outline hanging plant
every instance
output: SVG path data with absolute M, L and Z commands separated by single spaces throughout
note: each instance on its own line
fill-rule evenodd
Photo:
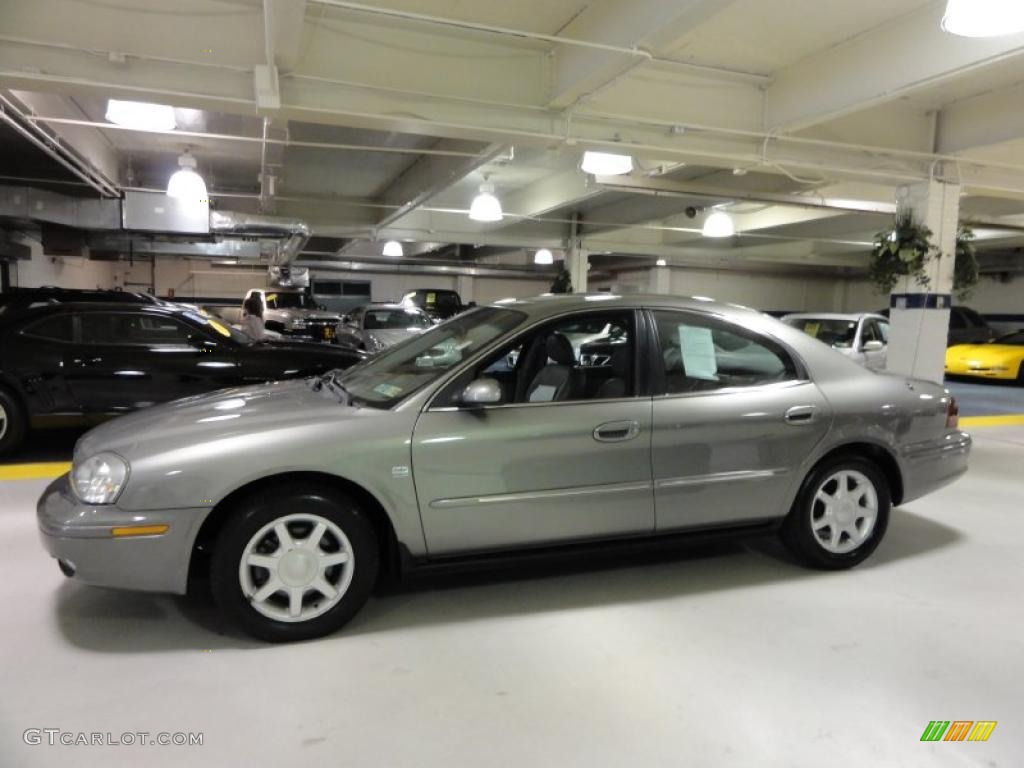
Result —
M 890 293 L 902 277 L 913 277 L 917 284 L 927 288 L 930 284 L 930 279 L 925 272 L 925 267 L 930 259 L 937 255 L 939 250 L 930 240 L 932 233 L 930 229 L 914 220 L 911 212 L 907 211 L 897 214 L 894 229 L 876 234 L 869 264 L 869 274 L 872 281 L 883 293 Z
M 559 294 L 571 293 L 572 289 L 571 276 L 569 270 L 563 268 L 555 278 L 550 287 L 550 293 Z
M 959 301 L 967 300 L 980 278 L 979 266 L 976 256 L 973 242 L 975 235 L 973 231 L 965 225 L 961 225 L 958 229 L 955 250 L 953 291 Z

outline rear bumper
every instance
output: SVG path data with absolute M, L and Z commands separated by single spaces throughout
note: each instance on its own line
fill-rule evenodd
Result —
M 58 559 L 65 574 L 88 584 L 145 591 L 186 593 L 189 563 L 196 534 L 209 509 L 205 508 L 131 512 L 120 509 L 114 505 L 94 506 L 82 504 L 70 491 L 68 476 L 64 475 L 53 482 L 44 492 L 37 505 L 37 520 L 43 546 L 51 556 Z M 170 526 L 165 534 L 116 538 L 111 533 L 112 527 L 166 524 Z
M 934 491 L 954 481 L 968 470 L 968 459 L 972 443 L 970 435 L 964 432 L 957 431 L 948 433 L 937 439 L 914 444 L 907 447 L 902 456 L 904 467 L 904 502 L 911 501 Z

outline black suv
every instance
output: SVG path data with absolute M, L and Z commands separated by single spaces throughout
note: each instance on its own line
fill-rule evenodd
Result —
M 147 293 L 116 290 L 71 289 L 52 286 L 45 286 L 37 288 L 10 288 L 0 293 L 0 316 L 5 317 L 36 307 L 71 302 L 104 302 L 156 304 L 164 303 L 159 299 Z

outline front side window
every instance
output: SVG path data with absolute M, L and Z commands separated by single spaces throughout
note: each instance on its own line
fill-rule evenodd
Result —
M 573 315 L 549 322 L 516 339 L 458 378 L 442 393 L 435 405 L 456 406 L 462 389 L 475 378 L 491 378 L 499 382 L 502 392 L 501 405 L 599 400 L 632 397 L 636 391 L 635 363 L 636 339 L 633 311 L 605 312 Z
M 657 331 L 664 373 L 663 393 L 672 394 L 761 385 L 798 379 L 797 367 L 791 356 L 776 342 L 721 320 L 693 313 L 654 311 L 653 315 Z
M 294 292 L 269 292 L 265 294 L 266 307 L 269 309 L 308 309 L 313 307 L 312 302 L 308 299 L 304 293 Z
M 527 317 L 522 313 L 506 309 L 482 308 L 437 326 L 410 340 L 387 350 L 363 364 L 354 367 L 337 376 L 337 380 L 356 402 L 374 407 L 387 408 L 441 377 L 447 372 L 497 339 L 520 325 Z

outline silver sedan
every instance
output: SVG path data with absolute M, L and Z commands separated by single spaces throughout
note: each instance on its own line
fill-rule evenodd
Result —
M 184 593 L 191 575 L 208 569 L 215 598 L 224 613 L 253 635 L 274 641 L 314 637 L 336 630 L 358 612 L 378 580 L 408 571 L 559 547 L 573 549 L 717 531 L 745 534 L 778 531 L 797 559 L 815 568 L 846 569 L 866 559 L 883 539 L 891 507 L 933 491 L 964 473 L 972 440 L 958 429 L 956 403 L 938 383 L 869 372 L 800 331 L 750 309 L 695 299 L 597 294 L 540 297 L 477 308 L 384 351 L 361 365 L 313 379 L 226 390 L 144 410 L 98 427 L 78 441 L 71 473 L 52 483 L 37 505 L 43 544 L 67 575 L 95 585 Z M 590 337 L 576 350 L 569 335 L 582 324 L 615 327 L 617 333 Z
M 417 334 L 421 333 L 434 325 L 433 320 L 422 310 L 417 307 L 382 303 L 374 303 L 357 308 L 343 318 L 337 327 L 336 338 L 339 344 L 366 351 L 373 354 Z

